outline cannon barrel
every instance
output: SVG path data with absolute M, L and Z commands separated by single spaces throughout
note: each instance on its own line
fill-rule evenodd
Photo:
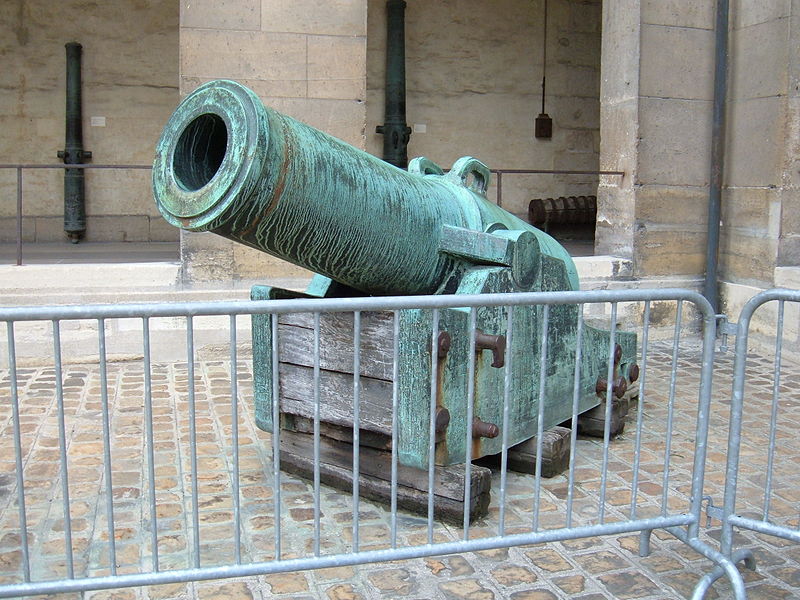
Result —
M 92 157 L 92 153 L 83 149 L 82 117 L 81 66 L 82 44 L 75 42 L 65 43 L 66 55 L 66 99 L 65 122 L 65 149 L 56 154 L 66 165 L 86 163 Z M 77 243 L 84 236 L 86 228 L 85 193 L 85 175 L 83 169 L 67 169 L 65 170 L 64 189 L 64 230 L 72 243 Z
M 426 158 L 414 159 L 407 172 L 265 106 L 250 89 L 229 80 L 207 82 L 185 98 L 167 122 L 156 150 L 153 172 L 154 197 L 161 212 L 170 224 L 192 231 L 210 231 L 286 260 L 368 294 L 419 294 L 440 292 L 466 259 L 442 249 L 447 226 L 482 233 L 503 230 L 524 231 L 541 253 L 563 260 L 568 276 L 568 287 L 578 289 L 576 267 L 563 247 L 547 235 L 487 200 L 484 194 L 491 174 L 486 166 L 471 157 L 461 158 L 447 174 Z

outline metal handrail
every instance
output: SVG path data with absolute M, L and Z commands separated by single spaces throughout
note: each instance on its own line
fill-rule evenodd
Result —
M 549 169 L 490 169 L 490 171 L 496 175 L 497 183 L 497 205 L 502 207 L 502 183 L 504 174 L 510 174 L 514 175 L 523 174 L 539 174 L 562 175 L 598 175 L 615 176 L 624 177 L 625 171 L 603 170 L 571 170 Z
M 22 187 L 23 181 L 22 172 L 26 169 L 114 169 L 137 170 L 151 170 L 153 165 L 120 165 L 98 164 L 44 164 L 22 163 L 10 163 L 8 164 L 0 164 L 0 169 L 6 170 L 11 169 L 16 170 L 17 178 L 16 234 L 16 266 L 22 266 L 22 221 L 23 199 Z M 502 187 L 503 175 L 536 174 L 565 175 L 594 175 L 625 176 L 625 171 L 536 169 L 490 169 L 497 176 L 497 205 L 502 207 Z
M 16 170 L 17 180 L 16 211 L 16 266 L 22 266 L 22 217 L 23 205 L 22 194 L 23 180 L 22 173 L 24 169 L 114 169 L 141 170 L 152 169 L 152 165 L 118 165 L 96 164 L 40 164 L 19 163 L 15 164 L 0 164 L 0 169 Z

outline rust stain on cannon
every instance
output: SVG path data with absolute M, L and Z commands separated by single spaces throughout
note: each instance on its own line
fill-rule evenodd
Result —
M 438 358 L 441 359 L 445 358 L 450 350 L 452 343 L 450 334 L 446 331 L 439 332 L 437 348 Z

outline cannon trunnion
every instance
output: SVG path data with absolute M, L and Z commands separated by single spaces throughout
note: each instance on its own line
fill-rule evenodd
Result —
M 419 294 L 475 294 L 579 289 L 576 267 L 564 248 L 549 236 L 486 200 L 490 169 L 472 157 L 460 158 L 448 173 L 426 158 L 415 158 L 406 172 L 263 105 L 253 92 L 232 81 L 214 81 L 200 87 L 184 100 L 167 123 L 158 145 L 153 173 L 154 196 L 167 222 L 191 231 L 210 231 L 297 264 L 316 273 L 304 295 L 266 286 L 254 286 L 252 299 Z M 399 372 L 397 453 L 403 467 L 428 468 L 430 415 L 436 420 L 435 464 L 446 466 L 500 452 L 504 435 L 510 447 L 534 436 L 538 426 L 542 332 L 548 331 L 542 416 L 544 430 L 567 420 L 572 414 L 578 315 L 577 306 L 521 306 L 513 308 L 513 331 L 509 339 L 506 308 L 442 309 L 436 324 L 431 310 L 400 310 L 397 369 L 393 369 L 394 325 L 392 313 L 363 313 L 360 426 L 372 447 L 390 445 L 393 373 Z M 279 398 L 273 398 L 271 318 L 253 317 L 255 407 L 258 427 L 271 431 L 274 400 L 279 402 L 283 427 L 301 430 L 314 409 L 309 384 L 313 379 L 311 315 L 287 315 L 279 318 Z M 320 343 L 320 416 L 331 432 L 352 428 L 353 315 L 322 315 Z M 580 351 L 579 413 L 599 405 L 598 381 L 607 375 L 610 333 L 584 324 Z M 616 332 L 619 392 L 635 359 L 636 335 Z M 506 361 L 512 370 L 507 431 L 502 432 Z

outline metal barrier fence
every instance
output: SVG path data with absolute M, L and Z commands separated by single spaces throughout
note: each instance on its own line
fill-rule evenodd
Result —
M 0 496 L 0 526 L 16 544 L 0 575 L 0 597 L 92 590 L 246 576 L 380 562 L 626 533 L 640 533 L 640 554 L 647 555 L 652 531 L 666 531 L 711 561 L 727 575 L 736 598 L 745 598 L 744 582 L 733 561 L 700 539 L 714 357 L 715 315 L 702 295 L 683 290 L 634 290 L 421 297 L 22 308 L 0 309 L 0 321 L 6 322 L 8 370 L 0 382 L 0 418 L 6 425 L 0 444 L 3 492 Z M 543 306 L 542 357 L 547 357 L 546 332 L 549 307 L 577 305 L 578 353 L 584 321 L 598 321 L 611 331 L 610 356 L 618 326 L 637 327 L 641 377 L 623 441 L 611 440 L 611 389 L 607 393 L 602 442 L 577 437 L 577 397 L 563 399 L 572 407 L 569 467 L 551 483 L 542 477 L 542 431 L 537 431 L 537 459 L 531 475 L 518 475 L 508 470 L 508 446 L 504 438 L 489 517 L 472 525 L 468 516 L 470 487 L 465 487 L 464 515 L 459 529 L 446 528 L 434 518 L 433 488 L 429 485 L 425 518 L 409 519 L 398 503 L 397 410 L 397 326 L 394 330 L 389 511 L 363 516 L 370 502 L 359 497 L 359 483 L 369 472 L 361 450 L 352 453 L 353 493 L 332 491 L 321 482 L 320 366 L 320 315 L 333 312 L 353 313 L 353 340 L 365 340 L 361 317 L 376 311 L 398 311 L 424 308 L 436 316 L 448 308 L 506 307 L 508 335 L 513 335 L 510 306 Z M 279 316 L 291 313 L 313 314 L 313 484 L 304 485 L 281 471 L 282 438 L 277 402 L 273 406 L 272 431 L 258 431 L 250 402 L 254 384 L 249 358 L 252 348 L 246 327 L 251 315 L 266 315 L 276 332 Z M 114 320 L 132 320 L 141 335 L 141 357 L 117 359 L 105 332 Z M 27 327 L 52 347 L 52 363 L 24 362 L 17 354 Z M 360 393 L 370 382 L 362 374 L 353 378 L 353 440 L 359 449 Z M 158 337 L 162 321 L 184 326 L 182 344 Z M 518 384 L 506 356 L 503 416 L 509 416 L 509 390 Z M 225 330 L 226 344 L 203 345 L 201 332 Z M 353 343 L 353 373 L 361 373 L 361 344 Z M 156 358 L 156 353 L 174 351 L 180 346 L 181 359 Z M 439 469 L 432 464 L 419 476 L 432 482 Z M 95 337 L 95 356 L 84 354 L 87 336 Z M 431 352 L 434 356 L 439 332 L 434 324 Z M 436 432 L 435 416 L 431 410 L 431 441 Z M 658 339 L 671 318 L 668 339 Z M 272 349 L 280 349 L 279 335 L 272 335 Z M 548 364 L 537 365 L 543 382 Z M 463 401 L 471 407 L 474 388 Z M 473 466 L 464 464 L 466 482 Z M 273 375 L 280 368 L 274 352 Z M 694 359 L 683 358 L 688 346 Z
M 760 293 L 749 300 L 742 310 L 736 329 L 736 338 L 724 498 L 722 507 L 716 507 L 711 502 L 707 513 L 721 521 L 721 551 L 735 563 L 742 562 L 752 569 L 756 568 L 754 554 L 749 547 L 734 547 L 734 527 L 785 540 L 800 542 L 797 499 L 797 467 L 794 438 L 798 404 L 797 379 L 790 376 L 788 384 L 783 381 L 783 350 L 785 338 L 797 338 L 799 290 L 776 289 Z M 777 310 L 763 320 L 776 323 L 767 336 L 773 346 L 771 382 L 767 364 L 763 360 L 755 364 L 748 352 L 754 313 L 761 308 L 762 314 L 767 312 L 765 305 L 777 301 Z M 760 466 L 757 478 L 740 482 L 740 461 L 744 451 L 748 464 Z M 715 570 L 702 579 L 697 588 L 698 595 L 704 593 L 722 573 Z M 771 387 L 771 394 L 754 392 L 753 387 L 747 388 L 748 381 L 758 380 L 762 388 Z M 737 498 L 741 500 L 748 499 L 746 512 L 737 513 Z M 791 303 L 788 311 L 792 318 L 787 318 L 786 302 Z M 790 432 L 778 430 L 783 423 Z

